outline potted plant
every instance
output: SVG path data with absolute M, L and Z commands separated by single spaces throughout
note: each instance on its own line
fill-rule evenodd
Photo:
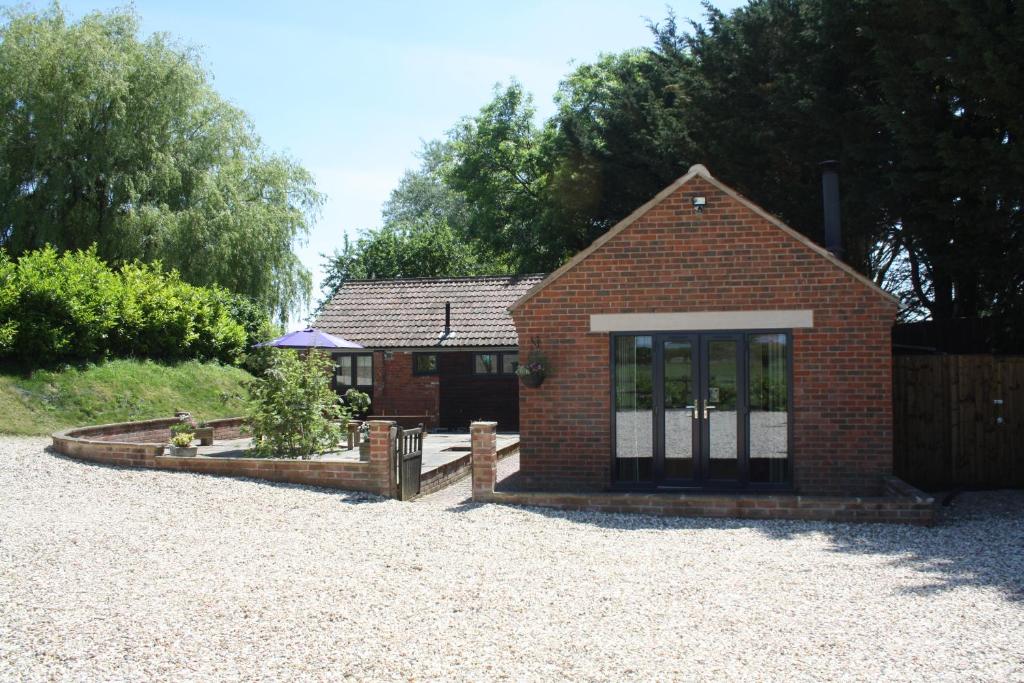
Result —
M 205 421 L 199 421 L 194 432 L 196 438 L 200 440 L 200 445 L 205 446 L 213 445 L 214 441 L 214 428 Z
M 193 426 L 191 423 L 190 418 L 183 418 L 180 422 L 170 427 L 170 437 L 172 438 L 177 435 L 183 433 L 187 433 L 191 434 L 195 431 Z
M 541 385 L 545 379 L 547 368 L 547 363 L 545 359 L 538 355 L 531 355 L 529 361 L 518 366 L 515 371 L 524 386 L 531 387 L 537 387 Z
M 198 451 L 197 447 L 191 445 L 195 435 L 191 432 L 186 432 L 182 431 L 174 435 L 171 440 L 171 444 L 169 448 L 170 455 L 176 457 L 195 457 Z

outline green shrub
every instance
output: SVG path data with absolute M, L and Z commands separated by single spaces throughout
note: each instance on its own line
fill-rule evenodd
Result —
M 252 453 L 259 456 L 272 456 L 301 458 L 337 449 L 340 445 L 349 413 L 331 387 L 333 364 L 327 354 L 311 351 L 302 358 L 295 350 L 275 349 L 268 356 L 268 366 L 263 374 L 248 384 L 249 396 L 247 415 L 247 426 L 253 438 Z
M 17 323 L 15 319 L 15 306 L 17 302 L 16 266 L 9 258 L 4 250 L 0 248 L 0 357 L 10 353 L 17 331 Z
M 370 396 L 364 392 L 358 390 L 354 388 L 349 388 L 344 395 L 344 401 L 354 416 L 364 417 L 368 412 L 370 408 L 371 402 Z
M 124 356 L 130 355 L 168 360 L 192 359 L 209 360 L 215 359 L 228 363 L 237 363 L 245 350 L 246 334 L 244 327 L 231 316 L 229 305 L 230 294 L 218 288 L 201 288 L 183 282 L 177 272 L 163 273 L 158 262 L 151 264 L 132 263 L 123 267 L 120 274 L 119 324 L 111 344 L 115 355 Z
M 51 246 L 24 255 L 17 260 L 13 314 L 17 328 L 10 346 L 11 354 L 27 366 L 51 365 L 60 362 L 81 362 L 103 358 L 109 351 L 108 336 L 117 323 L 118 278 L 96 254 L 95 248 L 59 254 Z
M 248 300 L 218 287 L 198 287 L 183 281 L 177 271 L 163 272 L 160 262 L 127 264 L 115 272 L 98 257 L 94 248 L 60 254 L 48 247 L 22 255 L 15 263 L 0 249 L 0 359 L 12 360 L 25 369 L 98 361 L 110 357 L 136 357 L 167 361 L 196 360 L 241 364 L 254 338 L 273 333 L 268 315 Z
M 189 447 L 194 439 L 194 433 L 189 431 L 185 432 L 178 432 L 173 435 L 170 440 L 171 444 L 180 448 L 185 448 Z

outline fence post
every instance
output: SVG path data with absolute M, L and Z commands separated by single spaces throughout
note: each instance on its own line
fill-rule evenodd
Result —
M 472 496 L 474 500 L 486 500 L 494 491 L 496 480 L 497 451 L 496 446 L 496 422 L 472 422 L 471 428 Z
M 370 420 L 369 425 L 369 439 L 370 447 L 369 468 L 379 489 L 379 494 L 393 498 L 398 498 L 396 471 L 394 457 L 396 450 L 392 436 L 393 429 L 396 425 L 395 421 L 381 420 Z

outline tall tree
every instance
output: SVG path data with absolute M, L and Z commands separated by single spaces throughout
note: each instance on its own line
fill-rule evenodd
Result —
M 44 12 L 9 10 L 0 31 L 0 242 L 13 256 L 49 243 L 60 249 L 79 249 L 97 243 L 99 256 L 115 264 L 137 259 L 160 260 L 194 284 L 220 284 L 282 314 L 309 300 L 310 277 L 292 250 L 306 236 L 321 201 L 309 173 L 288 158 L 266 152 L 245 114 L 222 100 L 213 89 L 197 54 L 160 33 L 141 41 L 137 16 L 130 12 L 95 13 L 71 24 L 56 5 Z
M 937 319 L 988 314 L 1009 315 L 1024 329 L 1024 163 L 1024 69 L 1020 68 L 1024 45 L 1024 13 L 1014 0 L 946 0 L 930 3 L 888 2 L 872 9 L 862 33 L 872 43 L 871 55 L 881 97 L 871 110 L 890 144 L 885 157 L 888 165 L 880 180 L 884 188 L 884 205 L 893 221 L 893 238 L 905 253 L 913 301 Z
M 381 229 L 363 231 L 354 241 L 344 236 L 343 246 L 332 254 L 323 256 L 325 275 L 318 310 L 326 304 L 345 281 L 352 279 L 373 279 L 407 277 L 449 277 L 511 273 L 508 258 L 494 253 L 488 245 L 470 235 L 470 212 L 466 197 L 445 182 L 445 172 L 452 162 L 452 144 L 447 142 L 435 141 L 425 145 L 420 155 L 421 167 L 406 173 L 383 207 Z
M 494 99 L 483 107 L 476 116 L 462 119 L 450 133 L 453 161 L 444 174 L 444 181 L 467 201 L 468 215 L 465 231 L 470 238 L 478 241 L 494 252 L 508 254 L 518 272 L 529 272 L 546 268 L 567 254 L 560 232 L 549 231 L 548 208 L 551 155 L 548 146 L 548 133 L 535 125 L 535 109 L 531 98 L 517 81 L 497 90 Z

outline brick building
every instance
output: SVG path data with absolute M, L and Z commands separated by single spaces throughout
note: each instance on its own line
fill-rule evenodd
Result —
M 520 389 L 521 480 L 533 487 L 563 490 L 647 489 L 792 490 L 807 494 L 875 495 L 892 468 L 891 331 L 898 303 L 846 264 L 715 179 L 699 164 L 555 272 L 535 284 L 510 306 L 519 339 L 533 339 L 549 368 L 540 387 Z
M 373 415 L 391 417 L 409 426 L 421 422 L 428 427 L 465 431 L 473 420 L 496 420 L 504 431 L 518 429 L 518 382 L 513 372 L 518 360 L 518 337 L 507 308 L 543 276 L 493 277 L 425 278 L 346 281 L 317 318 L 315 327 L 360 344 L 366 348 L 341 351 L 332 355 L 336 364 L 335 387 L 340 393 L 353 386 L 371 394 Z

